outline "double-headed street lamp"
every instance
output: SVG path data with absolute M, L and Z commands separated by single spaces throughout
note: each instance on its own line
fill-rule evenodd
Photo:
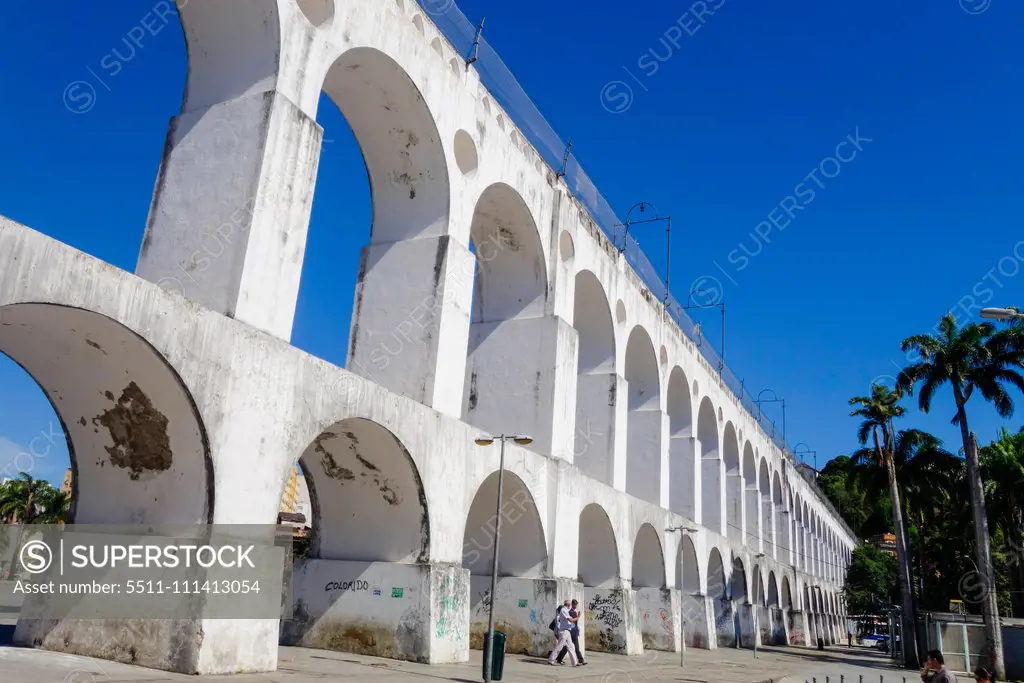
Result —
M 1020 312 L 1016 307 L 1009 307 L 1003 308 L 991 307 L 983 309 L 980 313 L 981 317 L 1003 321 L 1015 319 L 1024 319 L 1024 313 Z
M 502 435 L 493 436 L 481 435 L 474 440 L 477 446 L 488 446 L 500 440 L 500 451 L 495 531 L 490 596 L 488 635 L 488 641 L 485 645 L 484 660 L 484 683 L 490 683 L 492 670 L 492 656 L 494 645 L 494 616 L 496 587 L 498 568 L 499 545 L 501 524 L 501 518 L 505 445 L 508 440 L 520 445 L 529 445 L 533 441 L 531 437 L 524 435 Z

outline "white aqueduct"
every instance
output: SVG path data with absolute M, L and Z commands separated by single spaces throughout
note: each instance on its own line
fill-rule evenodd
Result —
M 190 59 L 182 111 L 171 122 L 134 276 L 0 217 L 0 347 L 39 382 L 62 420 L 73 457 L 76 523 L 273 523 L 288 471 L 300 459 L 314 497 L 312 559 L 298 562 L 293 578 L 294 620 L 18 621 L 15 642 L 135 663 L 175 671 L 209 673 L 275 670 L 278 643 L 356 651 L 430 663 L 465 661 L 486 626 L 499 448 L 473 445 L 480 432 L 528 432 L 535 442 L 508 449 L 496 613 L 513 651 L 546 653 L 555 603 L 574 597 L 585 601 L 585 647 L 634 655 L 647 648 L 716 647 L 832 642 L 840 633 L 843 573 L 857 541 L 729 390 L 584 210 L 414 0 L 190 0 L 180 11 Z M 349 345 L 349 369 L 337 368 L 289 345 L 323 131 L 315 121 L 321 91 L 337 104 L 359 140 L 372 187 L 373 233 L 363 250 Z M 359 578 L 373 585 L 405 587 L 401 597 L 358 590 L 324 592 L 325 581 Z

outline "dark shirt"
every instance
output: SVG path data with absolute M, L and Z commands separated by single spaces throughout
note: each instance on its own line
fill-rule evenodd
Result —
M 579 625 L 578 621 L 570 623 L 570 631 L 575 631 L 578 635 L 579 631 Z M 579 616 L 578 611 L 574 609 L 570 608 L 569 613 L 570 618 L 575 618 Z

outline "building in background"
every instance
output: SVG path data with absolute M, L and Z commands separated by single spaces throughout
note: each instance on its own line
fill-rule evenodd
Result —
M 277 524 L 291 527 L 297 551 L 300 545 L 304 548 L 311 529 L 311 507 L 308 487 L 304 476 L 296 464 L 291 471 L 283 491 L 277 520 Z
M 883 552 L 897 558 L 896 539 L 894 533 L 885 533 L 869 537 L 867 543 L 878 548 Z
M 65 472 L 62 484 L 60 488 L 61 492 L 71 496 L 72 491 L 72 471 L 69 467 Z

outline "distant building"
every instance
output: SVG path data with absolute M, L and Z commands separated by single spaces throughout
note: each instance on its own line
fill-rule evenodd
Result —
M 298 537 L 305 536 L 311 526 L 311 517 L 312 513 L 308 488 L 305 478 L 297 465 L 292 468 L 282 494 L 277 523 L 293 527 L 293 535 Z
M 65 472 L 62 484 L 60 488 L 61 492 L 71 496 L 72 490 L 72 482 L 73 478 L 72 471 L 69 467 Z
M 878 548 L 883 552 L 897 558 L 896 541 L 895 533 L 885 533 L 869 537 L 867 543 Z

